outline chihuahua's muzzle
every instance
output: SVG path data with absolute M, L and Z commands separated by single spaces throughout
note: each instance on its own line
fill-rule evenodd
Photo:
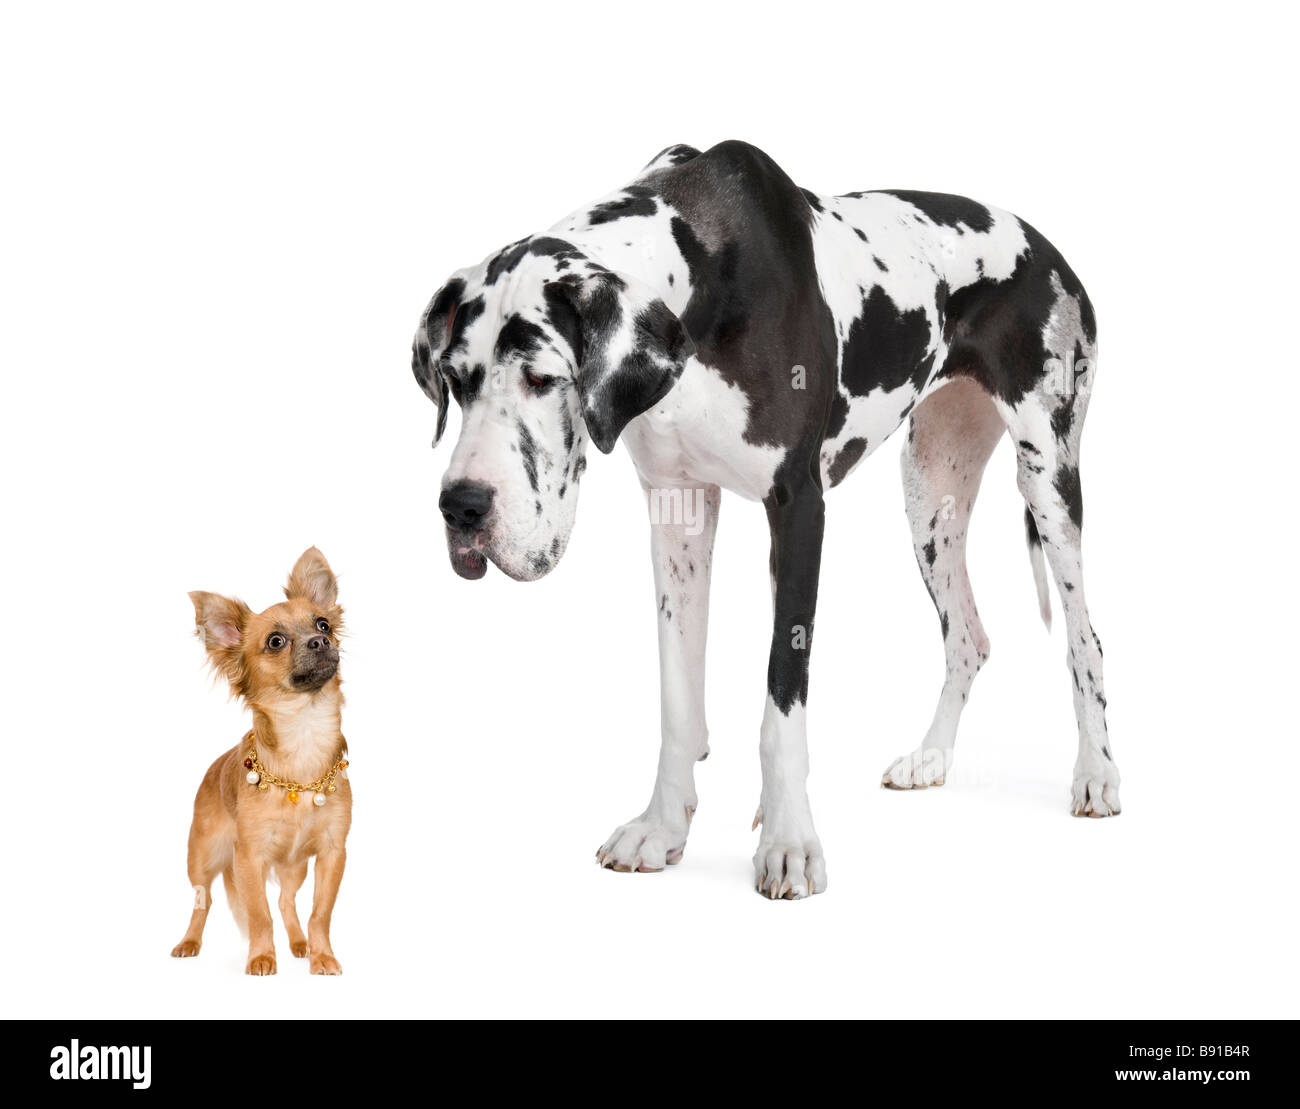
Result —
M 297 644 L 294 649 L 293 659 L 294 667 L 290 677 L 291 684 L 296 691 L 314 692 L 322 688 L 337 672 L 339 664 L 339 654 L 337 646 L 328 635 L 317 635 Z

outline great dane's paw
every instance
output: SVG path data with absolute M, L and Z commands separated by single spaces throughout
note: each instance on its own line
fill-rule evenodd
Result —
M 1121 811 L 1119 796 L 1120 777 L 1115 763 L 1098 751 L 1080 758 L 1075 767 L 1072 785 L 1071 811 L 1074 816 L 1100 818 L 1119 815 Z
M 648 813 L 616 829 L 596 853 L 596 858 L 601 867 L 621 872 L 659 872 L 667 865 L 676 865 L 683 856 L 689 823 L 694 813 L 694 806 L 684 806 L 681 817 L 675 820 L 665 817 L 658 818 Z
M 755 882 L 757 891 L 772 900 L 780 899 L 793 900 L 824 892 L 827 887 L 825 864 L 819 841 L 814 838 L 801 844 L 762 840 L 754 857 Z
M 897 790 L 919 789 L 944 785 L 953 760 L 953 749 L 919 748 L 909 754 L 896 759 L 883 774 L 881 783 L 882 787 Z

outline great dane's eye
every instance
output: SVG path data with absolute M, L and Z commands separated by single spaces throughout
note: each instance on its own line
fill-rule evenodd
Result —
M 287 645 L 287 638 L 283 635 L 279 633 L 273 633 L 266 639 L 266 646 L 269 651 L 276 652 L 283 650 Z
M 548 388 L 554 382 L 553 378 L 536 374 L 528 369 L 523 370 L 523 376 L 526 383 L 532 389 L 540 391 Z
M 330 626 L 327 620 L 323 618 L 318 618 L 315 623 L 315 626 L 317 630 L 323 633 L 328 634 L 330 630 Z

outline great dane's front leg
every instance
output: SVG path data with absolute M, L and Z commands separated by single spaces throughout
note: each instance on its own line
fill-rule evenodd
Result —
M 650 803 L 639 817 L 617 828 L 596 854 L 602 866 L 621 871 L 657 871 L 680 860 L 696 804 L 694 766 L 709 753 L 704 698 L 705 654 L 712 552 L 721 494 L 718 486 L 655 488 L 645 485 L 651 518 L 661 680 L 661 746 L 657 775 Z
M 760 738 L 762 792 L 754 826 L 763 825 L 754 864 L 757 889 L 771 898 L 797 899 L 826 890 L 827 882 L 824 862 L 807 795 L 808 755 L 805 720 L 809 660 L 815 612 L 824 521 L 823 493 L 813 480 L 807 479 L 793 488 L 781 482 L 765 501 L 771 529 L 774 623 L 768 675 L 768 694 Z

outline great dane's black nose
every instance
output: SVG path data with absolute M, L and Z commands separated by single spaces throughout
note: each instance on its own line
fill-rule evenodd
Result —
M 482 527 L 492 507 L 494 492 L 490 487 L 477 482 L 462 481 L 449 486 L 443 490 L 439 499 L 439 508 L 448 526 L 460 530 L 474 532 Z

